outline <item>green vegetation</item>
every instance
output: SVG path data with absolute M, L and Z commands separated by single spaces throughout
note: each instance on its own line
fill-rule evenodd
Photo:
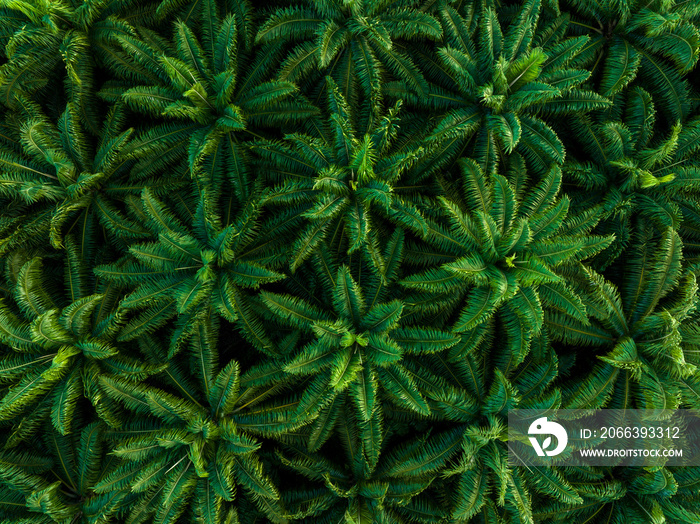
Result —
M 700 467 L 526 469 L 507 463 L 507 412 L 514 408 L 700 408 L 700 316 L 697 278 L 700 270 L 700 96 L 696 66 L 700 52 L 700 3 L 687 0 L 277 0 L 0 0 L 0 524 L 257 524 L 261 523 L 356 524 L 697 524 L 700 520 Z

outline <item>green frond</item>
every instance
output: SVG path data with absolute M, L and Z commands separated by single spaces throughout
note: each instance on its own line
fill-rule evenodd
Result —
M 462 436 L 459 427 L 448 431 L 430 436 L 420 446 L 416 446 L 411 443 L 396 447 L 394 451 L 390 452 L 377 471 L 387 477 L 417 477 L 429 475 L 447 462 L 459 449 Z
M 21 268 L 19 273 L 14 297 L 17 303 L 24 313 L 28 315 L 38 316 L 57 306 L 47 291 L 43 284 L 44 276 L 42 270 L 43 266 L 43 262 L 41 258 L 37 257 L 29 261 Z
M 329 319 L 328 315 L 315 307 L 297 298 L 287 295 L 281 295 L 263 291 L 261 297 L 266 306 L 274 313 L 295 327 L 306 329 L 310 329 L 312 324 L 317 321 Z
M 378 378 L 384 390 L 398 405 L 416 412 L 422 415 L 427 415 L 431 412 L 428 404 L 419 392 L 414 381 L 409 373 L 402 366 L 389 366 L 387 367 L 381 367 L 377 369 Z

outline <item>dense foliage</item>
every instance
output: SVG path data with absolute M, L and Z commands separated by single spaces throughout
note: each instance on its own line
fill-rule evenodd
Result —
M 700 467 L 530 469 L 507 464 L 507 412 L 514 408 L 700 408 L 700 319 L 697 278 L 700 269 L 700 97 L 696 67 L 700 51 L 700 3 L 687 0 L 220 0 L 0 0 L 0 521 L 4 524 L 227 523 L 697 524 L 700 520 Z

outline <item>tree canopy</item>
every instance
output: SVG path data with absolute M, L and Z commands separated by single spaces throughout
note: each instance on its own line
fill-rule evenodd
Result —
M 700 467 L 522 467 L 508 462 L 508 411 L 517 408 L 700 409 L 700 319 L 697 277 L 700 272 L 700 76 L 700 4 L 679 0 L 274 0 L 0 0 L 0 524 L 230 524 L 289 523 L 328 524 L 698 524 Z

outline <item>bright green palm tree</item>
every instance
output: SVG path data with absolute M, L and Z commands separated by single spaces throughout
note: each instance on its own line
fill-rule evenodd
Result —
M 291 270 L 295 269 L 308 258 L 323 240 L 328 239 L 333 252 L 362 253 L 375 260 L 379 245 L 378 232 L 387 228 L 384 223 L 406 228 L 419 235 L 426 232 L 425 220 L 416 205 L 411 200 L 416 191 L 401 193 L 393 188 L 401 185 L 419 187 L 433 155 L 431 149 L 422 147 L 417 141 L 406 141 L 398 138 L 400 104 L 389 110 L 363 136 L 353 124 L 353 111 L 332 79 L 327 78 L 328 118 L 319 124 L 320 136 L 311 136 L 299 133 L 287 135 L 284 141 L 267 141 L 254 143 L 252 149 L 261 159 L 259 167 L 276 185 L 266 191 L 263 202 L 272 208 L 282 205 L 296 210 L 304 226 L 290 246 Z M 422 188 L 431 190 L 426 183 Z

